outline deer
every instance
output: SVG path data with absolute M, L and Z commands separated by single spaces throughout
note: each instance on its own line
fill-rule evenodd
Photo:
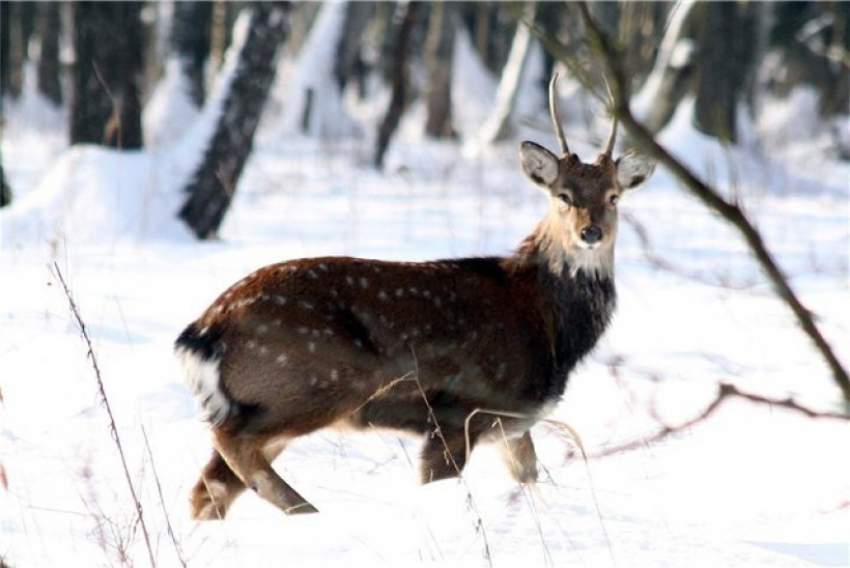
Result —
M 422 484 L 460 476 L 476 443 L 499 442 L 509 475 L 521 484 L 537 482 L 537 457 L 529 429 L 562 398 L 571 371 L 589 354 L 610 323 L 615 307 L 614 256 L 620 196 L 649 179 L 655 163 L 633 151 L 613 159 L 618 122 L 614 118 L 605 148 L 591 164 L 569 150 L 557 110 L 554 75 L 549 87 L 549 108 L 562 156 L 528 140 L 520 144 L 519 157 L 523 173 L 550 198 L 548 211 L 530 235 L 510 255 L 446 259 L 427 262 L 395 262 L 347 257 L 326 257 L 290 260 L 262 267 L 230 287 L 178 336 L 174 348 L 211 430 L 213 453 L 190 494 L 191 517 L 198 520 L 223 519 L 235 499 L 247 488 L 289 515 L 318 511 L 271 467 L 273 462 L 293 439 L 329 427 L 390 429 L 422 436 L 419 478 Z

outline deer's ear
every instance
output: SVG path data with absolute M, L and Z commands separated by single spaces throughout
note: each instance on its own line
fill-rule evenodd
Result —
M 629 190 L 637 187 L 651 177 L 654 172 L 656 162 L 640 154 L 631 151 L 624 154 L 616 161 L 618 182 L 623 190 Z
M 559 171 L 558 162 L 558 158 L 545 148 L 533 142 L 527 141 L 521 144 L 519 153 L 522 168 L 526 175 L 536 184 L 541 187 L 548 188 L 557 180 Z

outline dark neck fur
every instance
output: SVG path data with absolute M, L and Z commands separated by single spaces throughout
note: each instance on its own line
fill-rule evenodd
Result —
M 508 269 L 534 281 L 540 293 L 540 310 L 547 327 L 552 349 L 551 374 L 546 384 L 537 384 L 537 395 L 550 399 L 559 397 L 564 391 L 568 375 L 575 366 L 592 350 L 610 322 L 616 303 L 616 293 L 612 274 L 575 267 L 568 258 L 553 261 L 541 235 L 536 231 L 522 242 L 515 255 L 506 259 Z

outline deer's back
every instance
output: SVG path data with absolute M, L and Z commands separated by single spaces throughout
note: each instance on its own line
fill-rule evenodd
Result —
M 391 406 L 419 405 L 425 398 L 435 405 L 456 408 L 459 415 L 478 407 L 533 412 L 541 405 L 554 370 L 552 332 L 546 329 L 539 298 L 530 293 L 534 283 L 508 275 L 500 258 L 481 258 L 419 263 L 399 263 L 333 257 L 293 261 L 264 267 L 228 289 L 194 325 L 215 340 L 224 392 L 240 405 L 270 416 L 290 415 L 297 407 L 304 432 L 317 428 L 342 408 L 374 423 Z M 399 422 L 394 415 L 386 421 Z

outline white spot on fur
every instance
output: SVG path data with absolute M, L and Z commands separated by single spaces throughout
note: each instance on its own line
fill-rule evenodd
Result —
M 235 309 L 238 309 L 250 306 L 258 300 L 258 297 L 253 297 L 249 298 L 244 298 L 232 303 L 232 307 Z
M 286 304 L 287 300 L 288 299 L 284 296 L 278 295 L 274 297 L 274 301 L 276 305 L 282 306 Z
M 308 275 L 313 279 L 318 279 L 318 275 L 315 270 L 310 269 L 309 271 L 308 269 Z
M 359 281 L 360 283 L 361 288 L 366 289 L 368 288 L 368 279 L 364 277 L 361 277 Z
M 276 363 L 280 365 L 284 365 L 288 362 L 288 357 L 284 354 L 280 354 L 276 359 Z
M 378 298 L 383 301 L 384 301 L 388 300 L 388 296 L 386 292 L 383 290 L 381 290 L 378 294 Z
M 314 342 L 309 342 L 308 345 L 308 351 L 311 353 L 315 353 L 316 349 L 316 343 Z
M 346 277 L 346 283 L 351 286 L 353 286 L 355 282 L 353 277 L 349 275 L 347 276 Z
M 260 324 L 262 325 L 257 326 L 256 331 L 259 334 L 264 334 L 268 332 L 268 326 L 264 324 Z

